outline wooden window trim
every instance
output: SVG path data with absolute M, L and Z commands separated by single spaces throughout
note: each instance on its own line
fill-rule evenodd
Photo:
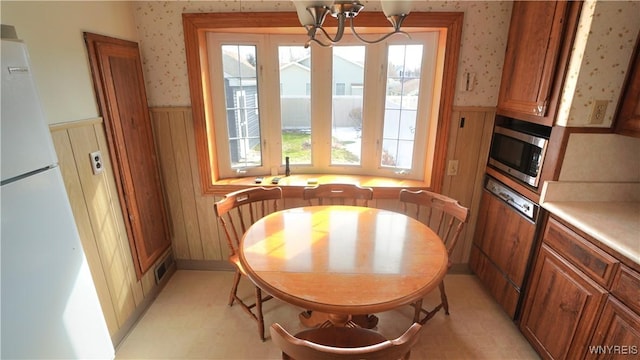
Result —
M 216 184 L 219 180 L 216 150 L 208 145 L 209 139 L 215 138 L 213 126 L 207 126 L 207 118 L 211 118 L 212 106 L 209 100 L 210 94 L 209 68 L 206 39 L 206 32 L 213 30 L 239 33 L 246 32 L 254 32 L 257 28 L 262 32 L 282 34 L 304 34 L 304 30 L 301 26 L 295 11 L 254 13 L 186 13 L 182 14 L 185 42 L 185 48 L 199 170 L 203 194 L 216 194 L 224 184 Z M 435 149 L 433 163 L 425 165 L 425 172 L 431 180 L 428 188 L 437 192 L 441 191 L 444 178 L 446 153 L 449 134 L 449 125 L 452 112 L 462 31 L 463 12 L 413 12 L 403 21 L 403 30 L 407 32 L 416 32 L 430 30 L 434 28 L 444 29 L 446 34 L 446 44 L 444 52 L 444 64 Z M 357 16 L 357 27 L 389 31 L 390 27 L 384 15 L 379 12 L 364 12 Z

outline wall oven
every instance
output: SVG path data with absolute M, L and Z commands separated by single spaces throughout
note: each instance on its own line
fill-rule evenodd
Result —
M 488 163 L 492 166 L 498 169 L 514 178 L 534 187 L 538 187 L 540 179 L 540 175 L 549 138 L 551 132 L 551 128 L 546 127 L 535 124 L 513 120 L 507 123 L 495 126 Z

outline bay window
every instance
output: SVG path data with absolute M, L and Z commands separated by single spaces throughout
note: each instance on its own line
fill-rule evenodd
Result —
M 407 23 L 404 27 L 411 37 L 396 35 L 380 43 L 366 45 L 347 35 L 333 47 L 303 46 L 307 39 L 302 28 L 293 31 L 295 13 L 275 13 L 280 15 L 279 25 L 257 27 L 247 14 L 224 14 L 237 17 L 237 22 L 216 22 L 222 14 L 184 14 L 186 46 L 195 129 L 203 188 L 206 192 L 218 179 L 284 173 L 285 158 L 289 158 L 293 174 L 342 174 L 375 176 L 423 181 L 428 188 L 437 189 L 442 179 L 456 64 L 447 62 L 457 59 L 461 14 L 443 13 L 440 19 L 437 13 L 412 13 L 407 19 L 416 18 L 416 24 Z M 376 32 L 377 25 L 366 28 Z

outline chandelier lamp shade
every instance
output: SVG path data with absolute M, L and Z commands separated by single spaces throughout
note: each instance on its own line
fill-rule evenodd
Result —
M 338 43 L 343 38 L 345 25 L 348 18 L 351 31 L 355 37 L 364 43 L 371 44 L 380 42 L 395 34 L 401 34 L 409 36 L 406 32 L 401 31 L 401 26 L 403 21 L 409 13 L 411 9 L 411 1 L 405 0 L 381 0 L 381 6 L 384 14 L 393 27 L 392 31 L 375 40 L 368 40 L 360 36 L 356 31 L 354 23 L 354 19 L 364 7 L 359 1 L 324 1 L 294 0 L 298 17 L 302 25 L 307 31 L 309 38 L 305 46 L 306 48 L 313 42 L 325 47 Z M 333 37 L 323 28 L 323 24 L 328 14 L 337 19 L 337 30 Z M 319 32 L 325 37 L 324 42 L 317 38 Z

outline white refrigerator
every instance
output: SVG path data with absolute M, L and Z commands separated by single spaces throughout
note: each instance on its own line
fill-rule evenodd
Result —
M 1 39 L 1 65 L 0 164 L 1 239 L 0 256 L 1 292 L 0 299 L 0 359 L 114 359 L 114 350 L 80 240 L 59 167 L 57 158 L 32 76 L 27 49 L 24 43 L 17 40 Z

